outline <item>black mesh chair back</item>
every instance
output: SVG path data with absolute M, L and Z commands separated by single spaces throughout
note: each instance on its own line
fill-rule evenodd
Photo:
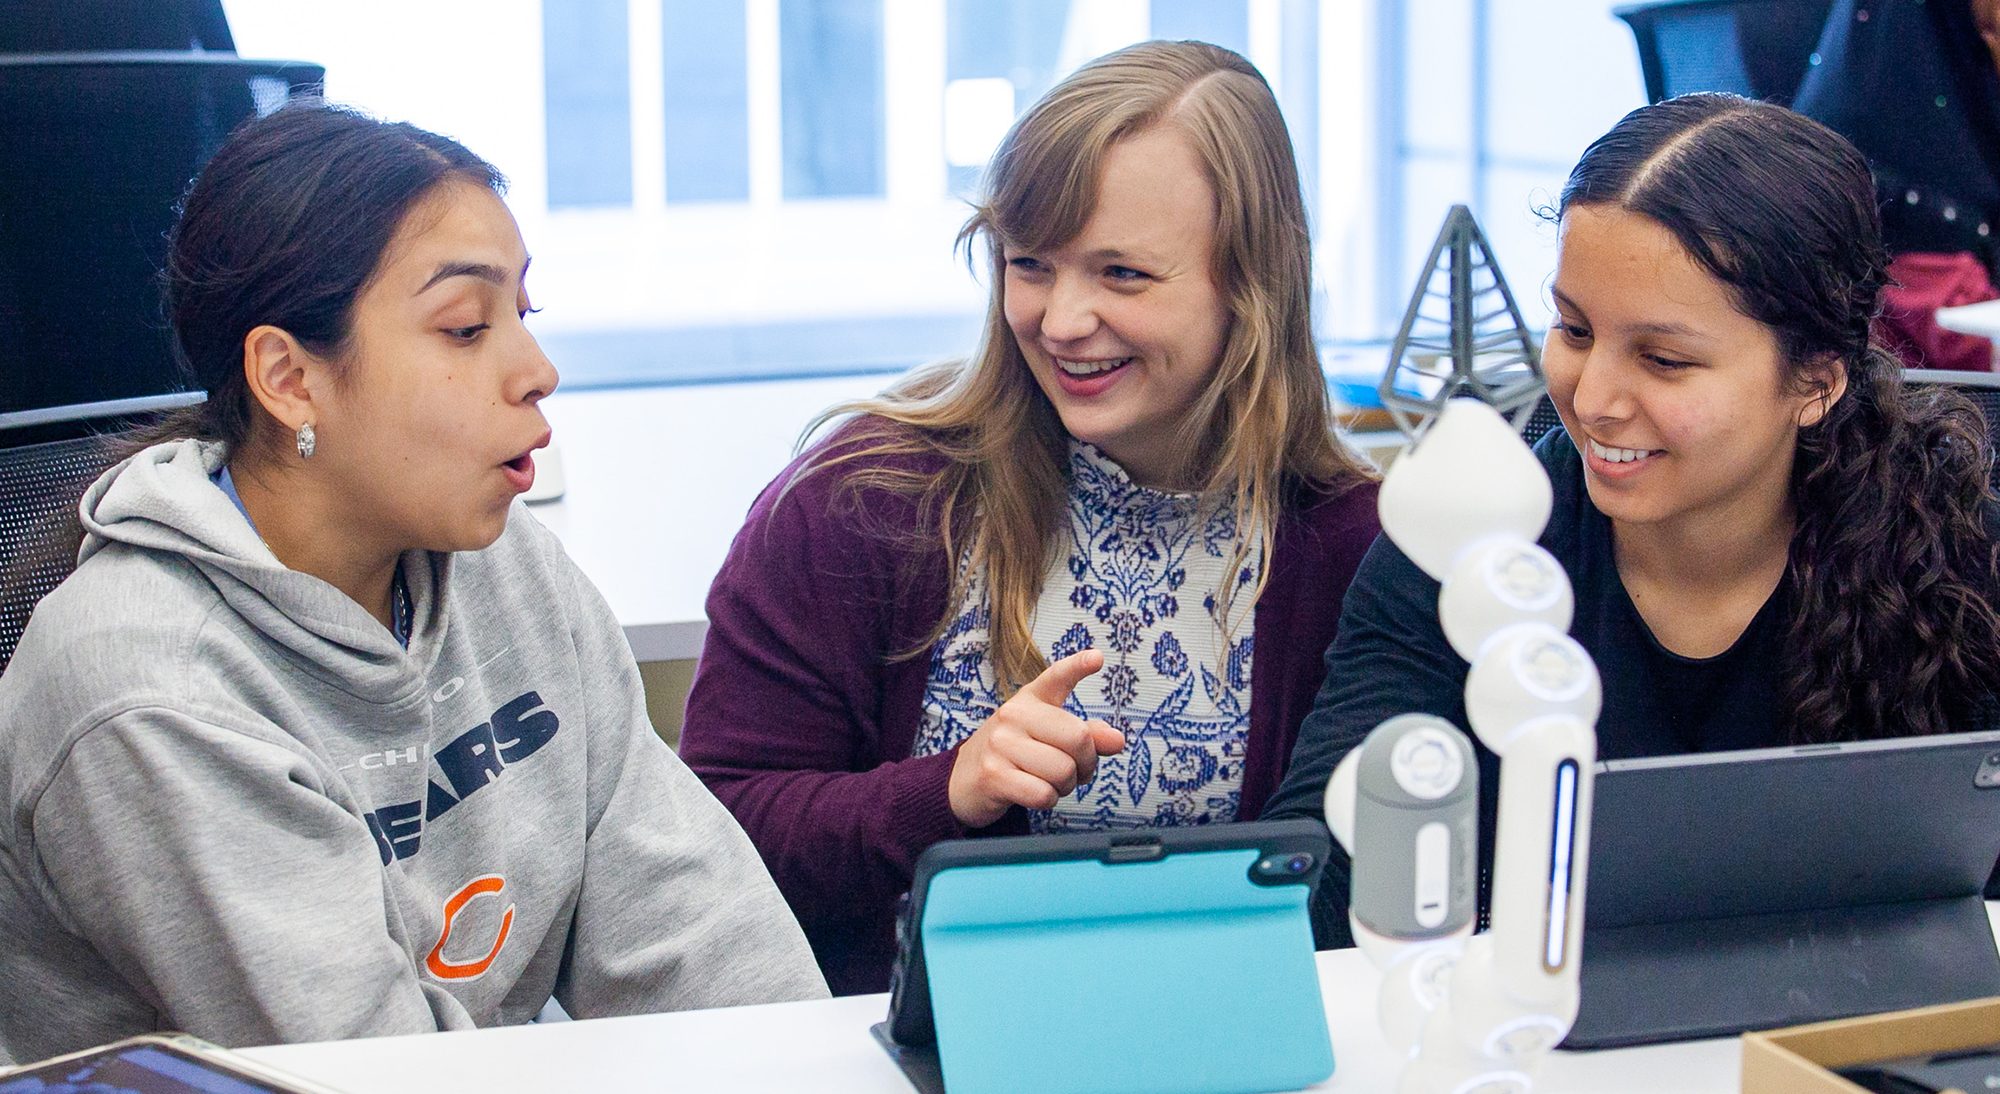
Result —
M 1561 427 L 1561 421 L 1547 395 L 1543 395 L 1537 402 L 1521 432 L 1523 438 L 1530 447 L 1539 442 L 1543 436 Z
M 87 436 L 0 450 L 0 671 L 7 665 L 36 604 L 73 571 L 81 532 L 76 513 L 83 492 L 115 459 L 114 441 L 106 437 Z
M 1811 56 L 1825 26 L 1834 0 L 1671 0 L 1667 2 L 1624 6 L 1613 10 L 1633 31 L 1650 102 L 1696 91 L 1728 92 L 1789 105 L 1809 69 Z
M 1984 416 L 1989 446 L 1996 463 L 1996 472 L 2000 472 L 2000 374 L 1945 370 L 1906 369 L 1904 373 L 1905 385 L 1913 389 L 1934 386 L 1951 388 L 1970 400 Z M 2000 474 L 1996 474 L 1996 486 L 2000 486 Z

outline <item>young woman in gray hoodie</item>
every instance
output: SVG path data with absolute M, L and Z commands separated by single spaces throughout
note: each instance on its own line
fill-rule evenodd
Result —
M 550 433 L 537 404 L 558 379 L 525 327 L 527 255 L 492 168 L 447 138 L 310 103 L 249 123 L 224 146 L 188 194 L 168 260 L 169 300 L 178 348 L 209 401 L 94 483 L 80 503 L 84 538 L 77 572 L 39 605 L 0 687 L 0 1051 L 25 1061 L 148 1030 L 176 1028 L 228 1045 L 329 1039 L 524 1022 L 552 996 L 577 1017 L 820 997 L 826 990 L 797 924 L 738 825 L 651 731 L 633 658 L 604 600 L 517 500 Z

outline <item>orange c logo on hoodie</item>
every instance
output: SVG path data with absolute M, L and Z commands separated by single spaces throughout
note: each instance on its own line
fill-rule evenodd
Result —
M 426 958 L 426 967 L 433 976 L 442 980 L 471 980 L 483 975 L 497 957 L 508 937 L 515 910 L 514 905 L 509 905 L 503 915 L 497 938 L 485 956 L 475 961 L 459 963 L 444 960 L 443 950 L 451 938 L 454 921 L 458 913 L 475 898 L 490 893 L 497 894 L 505 888 L 504 878 L 498 875 L 488 875 L 469 882 L 447 899 L 444 905 L 444 922 L 439 939 Z

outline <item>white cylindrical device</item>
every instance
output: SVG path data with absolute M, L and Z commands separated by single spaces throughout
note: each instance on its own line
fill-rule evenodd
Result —
M 1480 1038 L 1467 1039 L 1464 1034 L 1472 1023 L 1462 1011 L 1466 1001 L 1458 989 L 1468 960 L 1479 962 L 1490 958 L 1490 950 L 1483 954 L 1470 945 L 1488 937 L 1480 934 L 1469 941 L 1468 950 L 1453 969 L 1448 993 L 1426 1020 L 1421 1036 L 1421 1053 L 1407 1065 L 1407 1072 L 1415 1080 L 1404 1085 L 1432 1094 L 1531 1094 L 1541 1055 L 1533 1053 L 1496 1055 L 1483 1050 Z
M 1468 940 L 1467 950 L 1453 968 L 1448 990 L 1450 1038 L 1460 1047 L 1496 1064 L 1521 1067 L 1535 1060 L 1560 1043 L 1574 1023 L 1579 995 L 1574 977 L 1560 979 L 1552 985 L 1554 994 L 1527 1000 L 1516 997 L 1503 985 L 1503 951 L 1507 943 L 1487 933 Z
M 1442 580 L 1461 551 L 1475 540 L 1492 533 L 1509 532 L 1532 543 L 1542 532 L 1552 508 L 1552 488 L 1543 466 L 1497 410 L 1475 398 L 1449 398 L 1440 414 L 1412 447 L 1398 457 L 1383 481 L 1377 503 L 1383 530 L 1390 540 L 1431 577 Z
M 1511 735 L 1528 720 L 1549 715 L 1568 715 L 1587 727 L 1593 725 L 1601 707 L 1601 684 L 1594 662 L 1579 643 L 1546 623 L 1532 622 L 1510 625 L 1493 634 L 1484 644 L 1467 675 L 1465 694 L 1468 721 L 1487 747 L 1504 758 L 1509 752 Z
M 1437 609 L 1444 634 L 1462 658 L 1475 662 L 1483 645 L 1498 632 L 1514 623 L 1541 622 L 1560 632 L 1569 629 L 1574 599 L 1568 578 L 1560 563 L 1541 546 L 1512 534 L 1500 534 L 1480 539 L 1461 552 L 1443 581 Z
M 1428 1017 L 1443 1001 L 1452 977 L 1453 966 L 1462 952 L 1470 927 L 1469 923 L 1466 932 L 1442 939 L 1401 945 L 1394 960 L 1383 963 L 1383 980 L 1378 996 L 1378 1017 L 1385 1040 L 1396 1051 L 1405 1052 L 1415 1045 Z M 1362 938 L 1361 932 L 1357 931 L 1357 943 Z
M 1329 778 L 1323 800 L 1325 820 L 1333 837 L 1352 859 L 1355 850 L 1354 833 L 1357 790 L 1357 772 L 1365 744 L 1353 749 L 1343 758 Z
M 1535 717 L 1517 729 L 1502 764 L 1493 874 L 1490 936 L 1496 987 L 1519 1004 L 1566 1008 L 1563 1033 L 1574 1014 L 1584 924 L 1583 920 L 1596 740 L 1590 724 L 1569 715 Z
M 1350 909 L 1355 920 L 1376 934 L 1408 942 L 1443 937 L 1470 926 L 1477 910 L 1476 863 L 1478 811 L 1478 764 L 1469 738 L 1446 720 L 1427 714 L 1404 714 L 1385 721 L 1363 741 L 1356 766 Z

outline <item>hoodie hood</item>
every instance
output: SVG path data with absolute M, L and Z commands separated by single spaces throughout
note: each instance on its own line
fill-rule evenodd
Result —
M 180 440 L 151 446 L 109 469 L 85 492 L 78 509 L 85 535 L 78 555 L 79 567 L 99 553 L 120 546 L 181 556 L 210 582 L 230 608 L 257 631 L 302 659 L 313 674 L 370 702 L 393 702 L 423 684 L 423 667 L 436 656 L 444 614 L 440 609 L 450 556 L 424 551 L 406 552 L 400 564 L 417 612 L 407 651 L 381 623 L 339 589 L 316 576 L 285 568 L 211 477 L 224 465 L 226 448 L 219 442 Z

